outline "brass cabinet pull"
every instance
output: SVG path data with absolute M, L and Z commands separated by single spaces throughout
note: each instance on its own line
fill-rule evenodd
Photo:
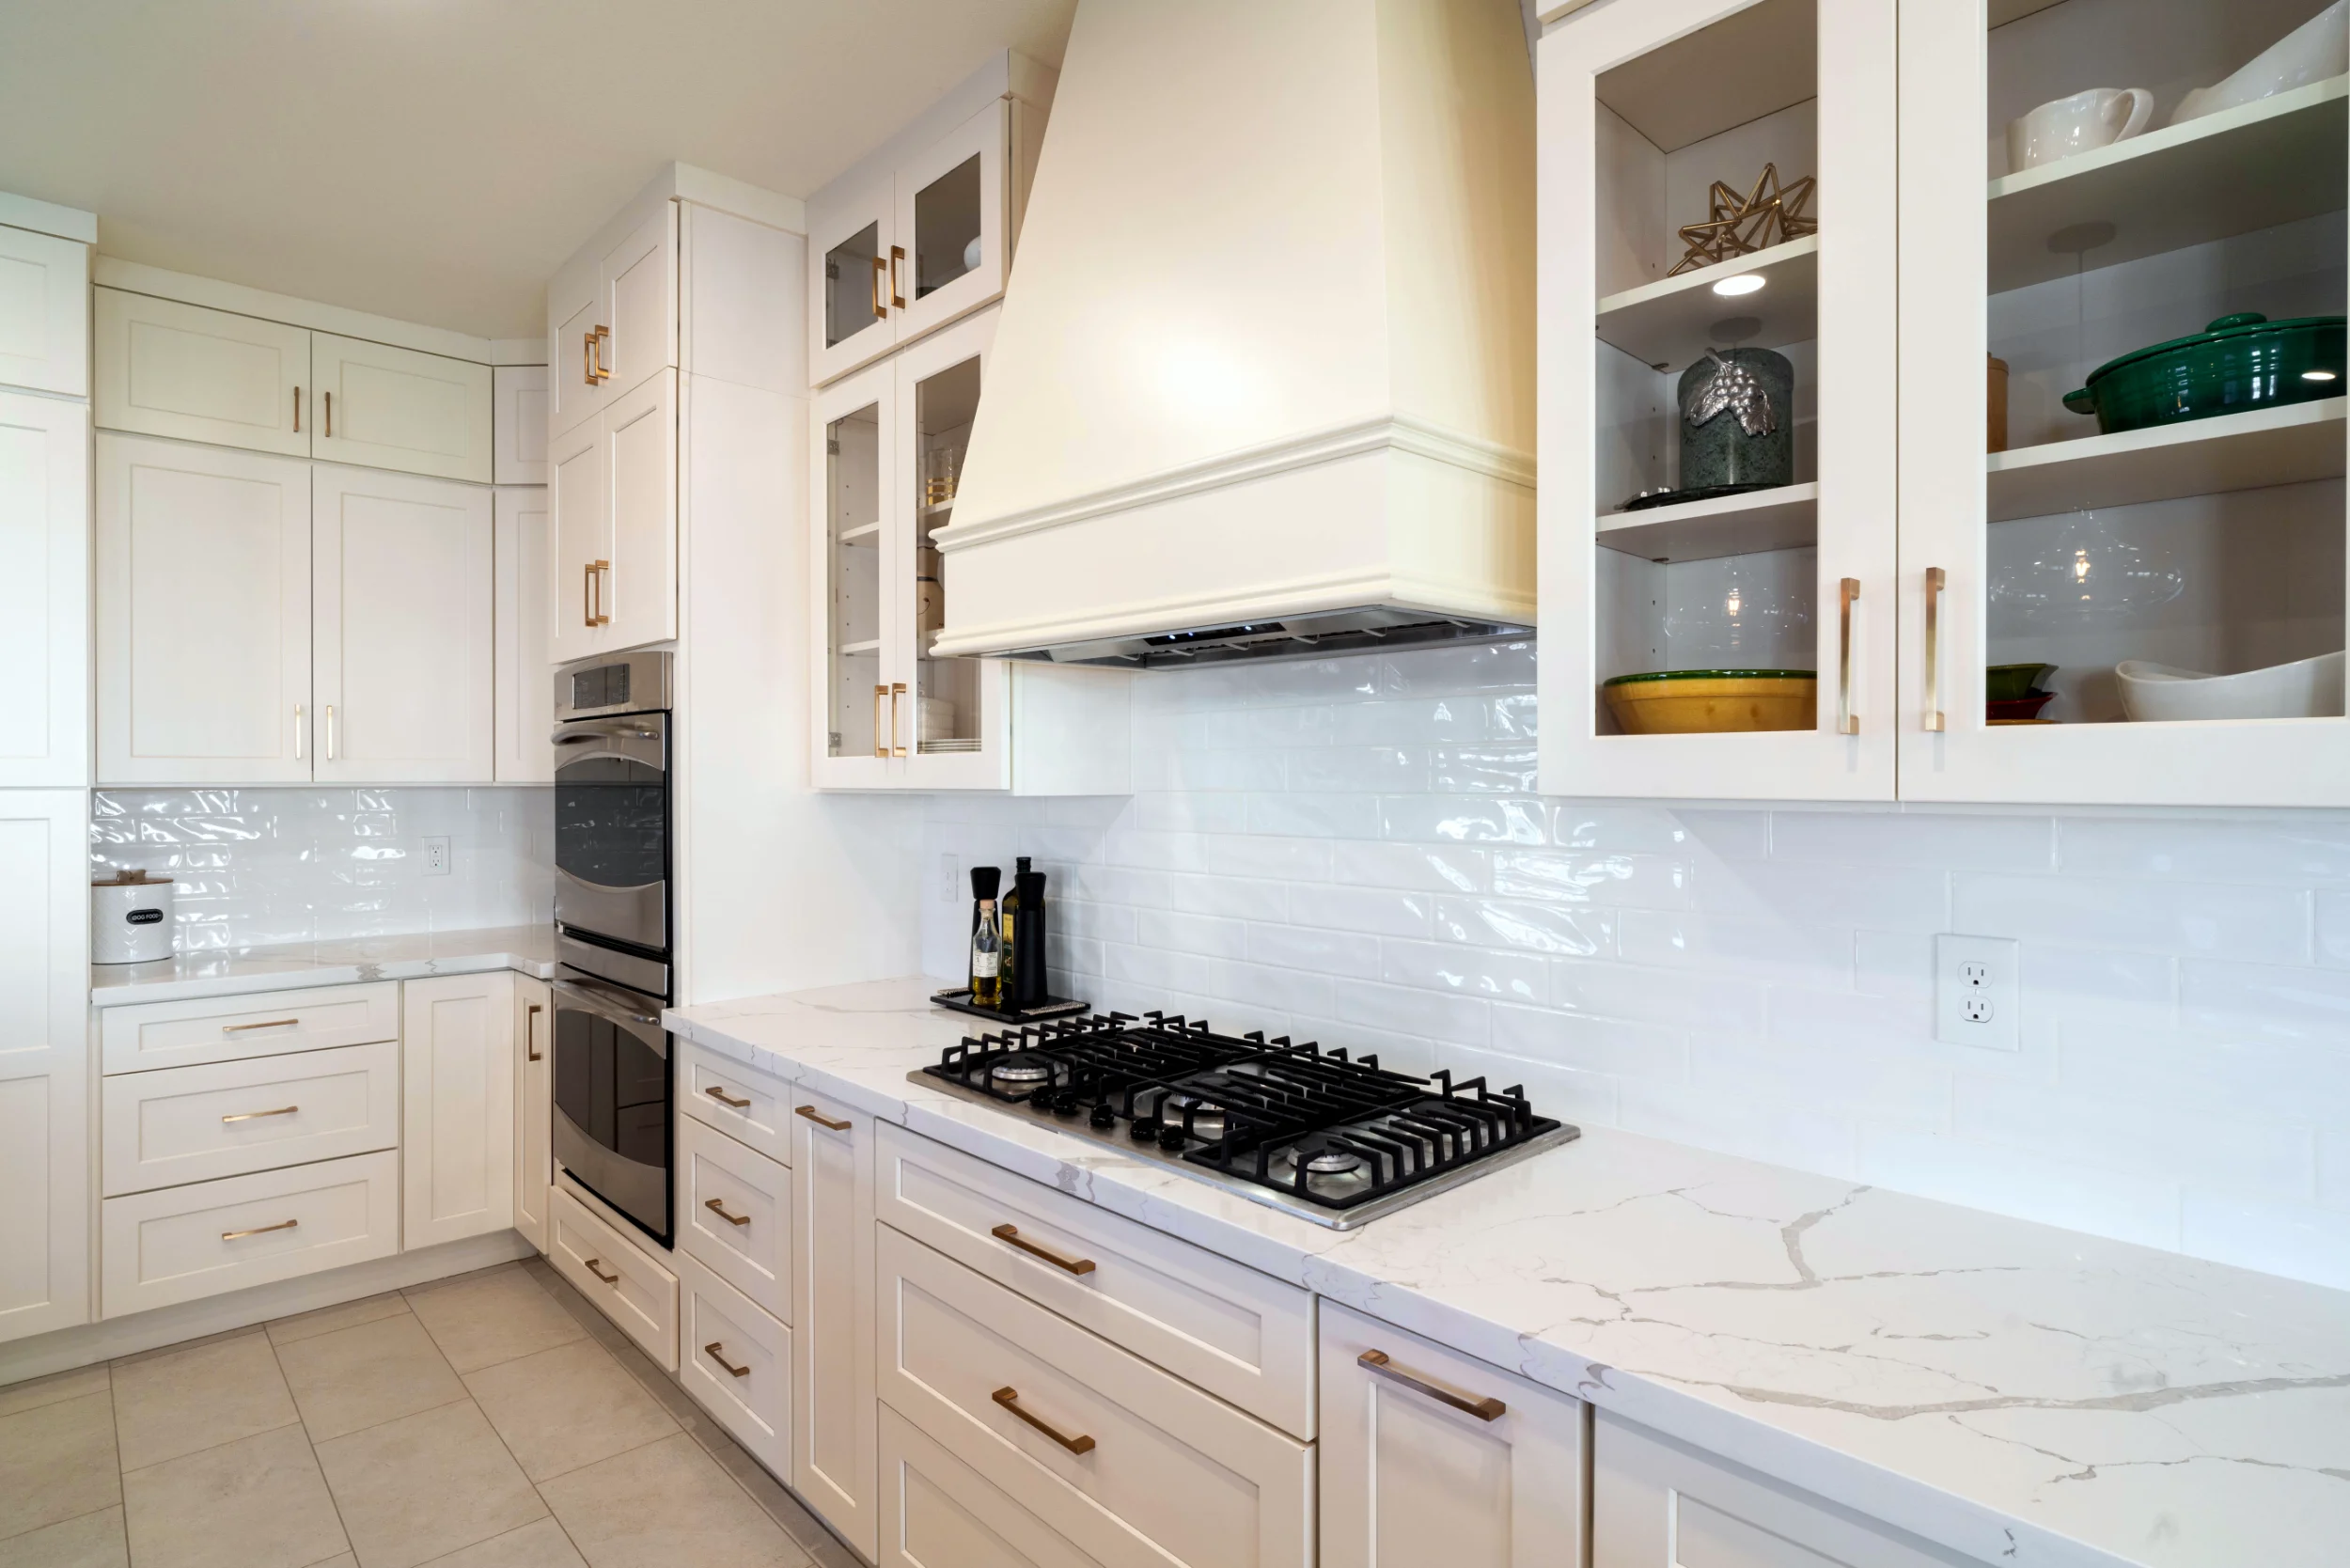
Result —
M 537 1021 L 543 1010 L 540 1004 L 528 1004 L 525 1022 L 525 1045 L 528 1061 L 538 1061 L 543 1058 L 543 1053 L 534 1048 L 536 1036 Z
M 296 1114 L 300 1108 L 297 1105 L 257 1112 L 226 1115 L 220 1118 L 223 1124 L 228 1124 L 261 1119 Z
M 889 267 L 891 304 L 897 309 L 903 310 L 907 306 L 902 296 L 900 269 L 906 257 L 906 253 L 902 247 L 892 245 L 889 252 Z
M 737 1099 L 729 1096 L 722 1087 L 709 1087 L 703 1092 L 731 1108 L 740 1109 L 748 1108 L 753 1102 L 748 1098 Z
M 331 440 L 334 434 L 333 426 L 333 400 L 331 389 L 323 393 L 323 438 Z
M 1010 1386 L 996 1389 L 991 1396 L 992 1400 L 1018 1419 L 1047 1436 L 1072 1453 L 1082 1454 L 1091 1451 L 1097 1445 L 1090 1435 L 1068 1436 L 1018 1405 L 1017 1390 Z
M 283 1019 L 221 1026 L 221 1032 L 227 1033 L 243 1032 L 260 1029 L 299 1026 L 300 1021 L 298 1017 Z
M 750 1224 L 753 1216 L 732 1215 L 724 1208 L 722 1200 L 715 1198 L 705 1200 L 704 1205 L 720 1218 L 736 1227 L 743 1227 Z
M 293 732 L 293 758 L 298 760 L 304 758 L 305 741 L 304 730 L 305 706 L 297 703 L 293 710 L 294 726 Z
M 1490 1423 L 1507 1412 L 1507 1405 L 1498 1399 L 1476 1396 L 1451 1388 L 1440 1382 L 1396 1366 L 1385 1352 L 1371 1348 L 1358 1356 L 1356 1364 L 1376 1374 Z
M 908 756 L 907 746 L 900 740 L 901 730 L 901 701 L 909 692 L 905 683 L 893 683 L 890 688 L 890 714 L 889 732 L 891 754 L 900 759 Z
M 584 1266 L 598 1279 L 607 1285 L 619 1285 L 621 1277 L 616 1274 L 606 1276 L 599 1266 L 601 1260 L 597 1258 L 584 1259 Z
M 752 1370 L 749 1366 L 735 1366 L 727 1361 L 722 1353 L 724 1341 L 713 1341 L 702 1347 L 704 1352 L 735 1378 L 748 1377 Z
M 1947 572 L 1942 567 L 1928 567 L 1924 572 L 1926 593 L 1924 625 L 1925 706 L 1923 728 L 1928 732 L 1943 732 L 1946 729 L 1946 716 L 1943 711 L 1939 648 L 1939 624 L 1942 601 L 1947 585 Z
M 330 703 L 324 707 L 324 729 L 325 760 L 331 761 L 337 759 L 337 738 L 336 707 Z
M 1073 1275 L 1081 1276 L 1093 1272 L 1097 1266 L 1092 1260 L 1065 1258 L 1033 1242 L 1020 1236 L 1015 1227 L 1010 1224 L 999 1224 L 991 1230 L 990 1235 Z
M 583 332 L 583 378 L 586 384 L 591 387 L 597 384 L 597 370 L 595 359 L 595 334 L 592 328 Z
M 873 723 L 874 742 L 873 756 L 885 759 L 889 755 L 886 732 L 884 728 L 883 704 L 889 694 L 888 685 L 878 682 L 874 688 L 874 705 Z
M 298 1226 L 298 1219 L 290 1219 L 271 1225 L 224 1232 L 219 1237 L 224 1243 L 257 1235 L 293 1229 Z
M 610 571 L 610 560 L 597 559 L 586 563 L 584 570 L 583 598 L 585 625 L 591 628 L 609 624 L 610 617 L 604 607 L 603 588 L 604 574 Z
M 886 319 L 887 309 L 883 293 L 883 278 L 887 264 L 884 258 L 876 255 L 872 259 L 872 289 L 871 303 L 875 319 Z
M 837 1121 L 826 1117 L 806 1104 L 794 1107 L 795 1114 L 831 1131 L 843 1132 L 851 1130 L 853 1123 L 845 1120 Z
M 592 359 L 595 379 L 599 384 L 610 381 L 614 374 L 606 360 L 604 350 L 612 341 L 612 334 L 608 326 L 600 324 L 593 329 L 592 339 L 593 343 Z
M 292 433 L 302 433 L 302 388 L 297 385 L 292 388 Z
M 1860 732 L 1860 722 L 1853 705 L 1854 663 L 1853 658 L 1853 630 L 1854 607 L 1860 596 L 1860 582 L 1847 576 L 1840 582 L 1840 674 L 1837 733 L 1855 736 Z

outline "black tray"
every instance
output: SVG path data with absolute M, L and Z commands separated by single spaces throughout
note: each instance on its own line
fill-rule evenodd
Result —
M 1043 1002 L 1026 1008 L 998 1009 L 973 1003 L 968 987 L 948 990 L 933 994 L 931 999 L 933 1005 L 1002 1024 L 1017 1025 L 1080 1014 L 1089 1011 L 1090 1004 L 1085 1001 L 1048 996 Z

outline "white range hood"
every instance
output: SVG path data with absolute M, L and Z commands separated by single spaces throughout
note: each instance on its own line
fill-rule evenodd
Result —
M 1520 8 L 1512 0 L 1080 0 L 949 527 L 940 529 L 948 612 L 935 651 L 1149 666 L 1335 651 L 1531 626 L 1534 614 L 1534 149 L 1532 80 Z

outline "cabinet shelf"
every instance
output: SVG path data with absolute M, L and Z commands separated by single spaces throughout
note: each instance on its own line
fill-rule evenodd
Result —
M 1596 541 L 1604 547 L 1658 561 L 1688 561 L 1802 547 L 1816 543 L 1818 483 L 1806 483 L 1599 518 Z
M 2092 507 L 2111 507 L 2342 477 L 2344 472 L 2344 398 L 2327 400 L 1989 454 L 1986 461 L 1987 517 L 1996 523 Z
M 860 542 L 869 540 L 877 540 L 883 525 L 877 521 L 843 531 L 837 536 L 838 542 L 845 544 Z
M 1778 347 L 1817 337 L 1817 235 L 1792 241 L 1728 261 L 1604 297 L 1598 302 L 1595 330 L 1599 338 L 1654 368 L 1678 370 L 1700 358 L 1715 338 L 1710 328 L 1726 318 L 1749 317 L 1760 320 L 1761 328 L 1740 339 L 1748 346 Z M 1766 286 L 1754 293 L 1726 297 L 1713 292 L 1713 285 L 1742 273 L 1762 275 Z
M 1989 289 L 1995 295 L 2074 272 L 2076 255 L 2049 249 L 2049 237 L 2076 224 L 2111 223 L 2115 237 L 2083 259 L 2098 269 L 2339 210 L 2350 159 L 2344 149 L 2350 77 L 2336 77 L 1995 180 L 1988 185 Z
M 841 656 L 850 656 L 877 653 L 882 646 L 879 638 L 841 644 L 837 651 Z

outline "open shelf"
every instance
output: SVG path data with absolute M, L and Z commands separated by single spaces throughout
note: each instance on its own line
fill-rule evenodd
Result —
M 841 656 L 853 656 L 878 652 L 882 644 L 878 638 L 841 644 L 837 651 Z
M 1690 561 L 1809 546 L 1816 542 L 1817 482 L 1807 483 L 1601 517 L 1597 525 L 1597 542 L 1604 547 L 1658 561 Z
M 1656 369 L 1677 370 L 1699 359 L 1709 345 L 1729 346 L 1710 331 L 1714 324 L 1730 318 L 1751 317 L 1762 321 L 1760 329 L 1742 337 L 1741 346 L 1775 348 L 1817 337 L 1817 235 L 1811 235 L 1695 271 L 1605 297 L 1598 302 L 1595 328 L 1598 337 Z M 1766 286 L 1754 293 L 1726 297 L 1713 292 L 1714 284 L 1744 273 L 1762 275 Z
M 2118 506 L 2342 477 L 2344 473 L 2344 397 L 1988 454 L 1986 462 L 1987 517 L 1992 523 L 2047 515 L 2081 508 Z
M 1596 98 L 1661 151 L 1668 153 L 1816 96 L 1816 0 L 1763 0 L 1603 72 L 1595 83 Z
M 837 536 L 839 543 L 853 543 L 870 539 L 877 539 L 883 525 L 877 521 L 872 523 L 843 531 Z
M 2335 77 L 1989 182 L 1989 291 L 1999 293 L 2073 273 L 2076 256 L 2049 249 L 2049 237 L 2076 224 L 2098 222 L 2112 224 L 2115 238 L 2079 259 L 2096 269 L 2340 210 L 2350 157 L 2345 143 L 2350 77 Z

